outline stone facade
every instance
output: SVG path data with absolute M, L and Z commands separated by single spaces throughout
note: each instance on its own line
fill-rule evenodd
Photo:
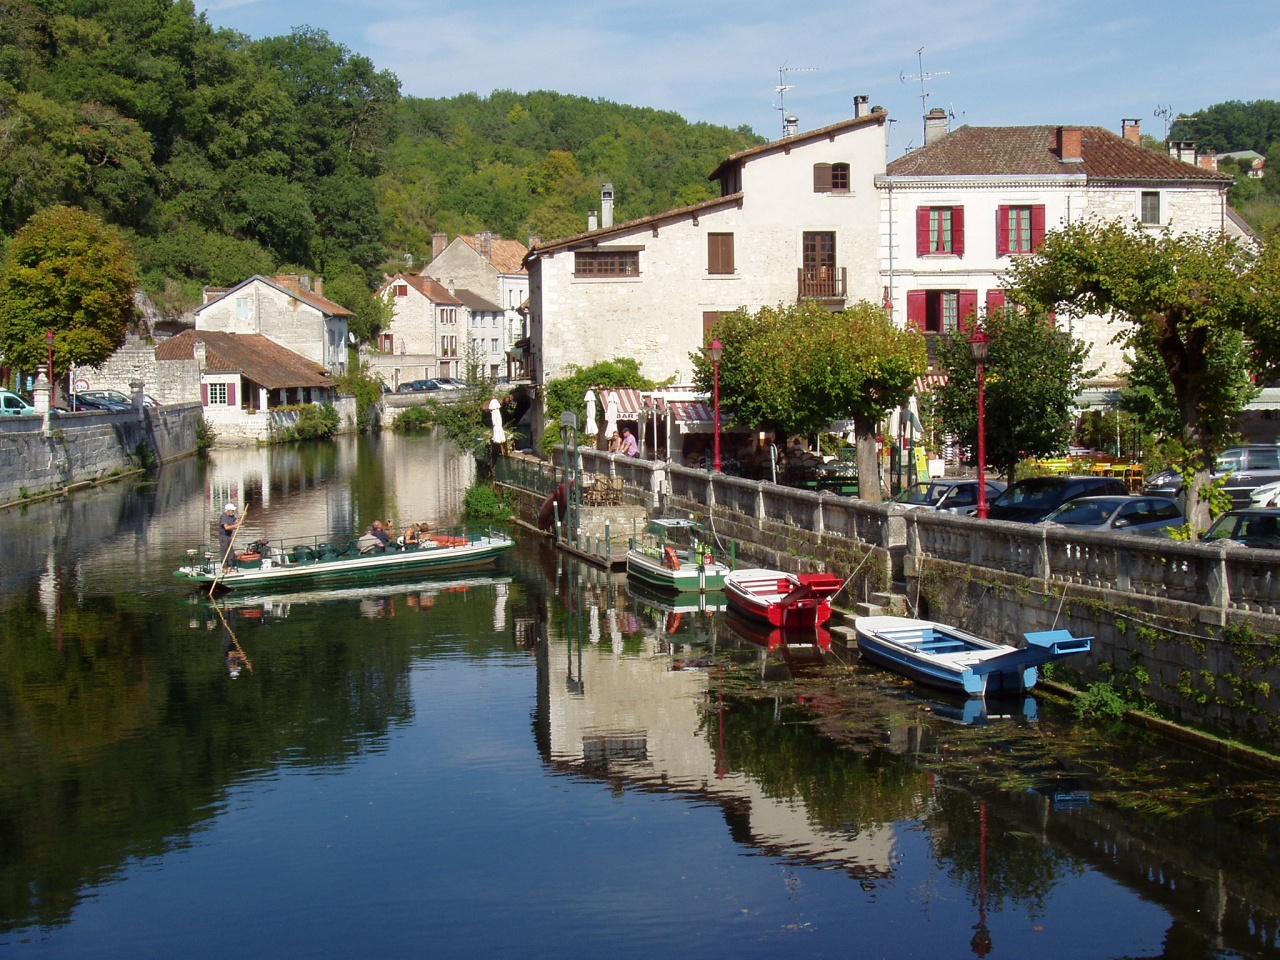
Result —
M 376 345 L 361 346 L 361 358 L 372 373 L 394 390 L 406 382 L 443 376 L 460 376 L 468 333 L 468 311 L 461 301 L 441 284 L 429 278 L 398 274 L 379 289 L 376 296 L 392 298 L 393 316 Z
M 125 342 L 107 361 L 96 367 L 78 368 L 73 375 L 79 390 L 96 390 L 113 389 L 128 395 L 132 395 L 132 383 L 143 383 L 143 392 L 154 398 L 160 404 L 199 402 L 201 398 L 199 365 L 194 360 L 158 362 L 155 355 L 155 344 L 143 338 L 129 335 Z

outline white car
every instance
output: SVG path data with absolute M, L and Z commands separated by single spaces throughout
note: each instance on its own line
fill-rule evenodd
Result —
M 1280 480 L 1257 487 L 1250 495 L 1250 507 L 1273 507 L 1280 506 Z

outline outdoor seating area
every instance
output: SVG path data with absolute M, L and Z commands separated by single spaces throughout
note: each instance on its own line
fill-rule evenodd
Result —
M 623 504 L 624 478 L 620 476 L 616 477 L 611 477 L 601 474 L 589 474 L 583 476 L 582 497 L 583 506 L 614 506 Z
M 1123 479 L 1131 492 L 1138 493 L 1142 490 L 1144 479 L 1143 465 L 1139 462 L 1116 458 L 1105 454 L 1090 454 L 1090 455 L 1031 460 L 1030 464 L 1036 469 L 1050 474 L 1103 476 Z

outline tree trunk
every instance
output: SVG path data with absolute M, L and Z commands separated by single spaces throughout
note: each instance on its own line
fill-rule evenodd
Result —
M 859 497 L 867 501 L 880 502 L 884 499 L 880 478 L 877 436 L 874 423 L 869 423 L 857 420 L 855 424 L 857 467 Z

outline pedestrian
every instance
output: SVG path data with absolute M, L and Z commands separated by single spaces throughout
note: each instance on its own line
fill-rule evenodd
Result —
M 620 450 L 625 455 L 636 458 L 639 454 L 638 442 L 632 433 L 629 428 L 624 428 L 622 433 L 621 446 Z

